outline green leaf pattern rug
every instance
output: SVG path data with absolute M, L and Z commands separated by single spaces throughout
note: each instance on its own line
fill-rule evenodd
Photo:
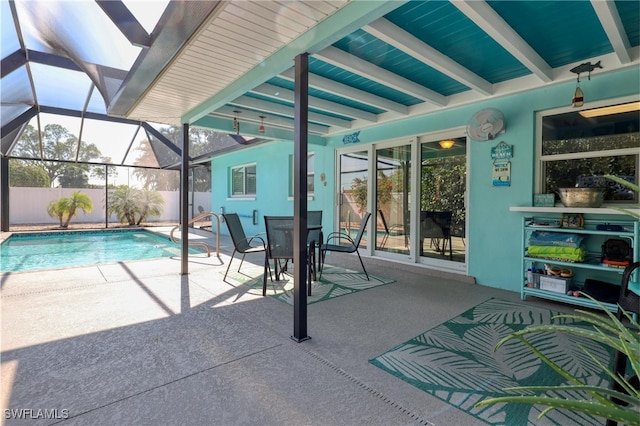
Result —
M 458 408 L 492 425 L 603 425 L 603 419 L 563 410 L 554 410 L 541 419 L 536 419 L 544 407 L 522 404 L 498 404 L 474 409 L 476 403 L 489 397 L 504 395 L 503 388 L 517 386 L 542 385 L 560 385 L 566 382 L 561 376 L 544 363 L 519 341 L 513 340 L 496 352 L 494 348 L 498 342 L 512 332 L 531 325 L 573 322 L 567 319 L 551 320 L 558 312 L 529 306 L 524 302 L 512 302 L 495 299 L 490 299 L 454 318 L 370 360 L 372 364 Z M 612 354 L 608 348 L 596 342 L 556 333 L 539 333 L 530 336 L 533 344 L 545 354 L 576 377 L 580 377 L 590 385 L 607 386 L 609 381 L 595 361 L 587 356 L 579 349 L 578 344 L 587 347 L 596 358 L 609 365 Z M 566 392 L 547 394 L 559 398 L 581 398 L 585 396 Z
M 322 275 L 318 280 L 312 282 L 312 295 L 307 297 L 307 304 L 315 303 L 391 283 L 395 280 L 370 275 L 368 281 L 364 273 L 329 265 L 325 265 Z M 293 289 L 294 283 L 291 270 L 279 281 L 268 279 L 267 284 L 267 295 L 293 306 Z M 228 279 L 250 286 L 254 290 L 262 291 L 263 268 L 248 268 L 242 272 L 229 272 Z

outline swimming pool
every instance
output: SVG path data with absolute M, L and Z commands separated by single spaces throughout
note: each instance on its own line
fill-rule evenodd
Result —
M 29 271 L 135 260 L 180 256 L 181 252 L 180 245 L 173 243 L 169 238 L 143 230 L 130 230 L 74 231 L 60 232 L 20 233 L 12 235 L 0 245 L 0 272 L 8 272 Z M 190 250 L 189 253 L 198 253 L 198 250 Z

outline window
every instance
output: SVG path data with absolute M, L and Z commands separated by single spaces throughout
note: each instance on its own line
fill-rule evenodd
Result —
M 250 164 L 248 165 L 233 167 L 231 170 L 231 196 L 236 197 L 256 194 L 256 164 Z
M 538 147 L 539 167 L 539 177 L 538 184 L 540 192 L 547 193 L 556 192 L 558 188 L 571 187 L 606 187 L 605 201 L 626 203 L 637 202 L 638 194 L 626 187 L 602 177 L 607 174 L 614 175 L 633 183 L 638 184 L 638 173 L 640 138 L 640 102 L 634 101 L 578 111 L 566 108 L 560 111 L 539 114 L 538 125 L 539 143 Z
M 312 196 L 314 193 L 314 179 L 315 175 L 314 168 L 314 160 L 315 154 L 312 152 L 308 153 L 307 160 L 307 192 L 308 196 Z M 290 162 L 289 160 L 290 168 L 290 183 L 289 196 L 293 198 L 294 192 L 294 156 L 290 154 Z

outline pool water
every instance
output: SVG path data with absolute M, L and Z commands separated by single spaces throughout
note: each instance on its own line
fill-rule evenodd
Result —
M 100 264 L 133 260 L 148 259 L 177 256 L 181 255 L 181 247 L 166 237 L 142 230 L 114 230 L 110 231 L 82 231 L 14 234 L 0 245 L 0 272 L 8 272 L 29 271 L 85 265 Z M 190 250 L 190 253 L 197 253 L 197 250 Z

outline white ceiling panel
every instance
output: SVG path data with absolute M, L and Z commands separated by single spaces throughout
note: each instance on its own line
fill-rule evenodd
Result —
M 179 125 L 184 112 L 196 107 L 253 68 L 260 65 L 263 60 L 305 33 L 343 6 L 347 1 L 322 1 L 302 2 L 298 1 L 272 2 L 233 1 L 222 3 L 200 30 L 175 58 L 173 62 L 159 77 L 133 109 L 129 116 L 144 119 L 158 116 L 158 106 L 162 107 L 162 117 L 172 124 Z

